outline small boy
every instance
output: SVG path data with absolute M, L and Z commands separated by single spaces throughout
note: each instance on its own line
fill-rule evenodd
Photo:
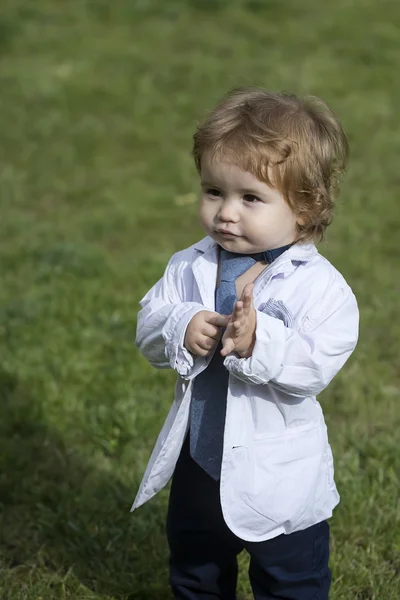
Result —
M 322 410 L 316 398 L 346 362 L 355 347 L 358 335 L 358 311 L 355 296 L 339 272 L 316 249 L 313 242 L 321 238 L 331 221 L 339 174 L 344 170 L 348 151 L 347 139 L 334 113 L 320 100 L 244 87 L 231 92 L 212 112 L 194 136 L 193 154 L 201 180 L 200 220 L 208 237 L 173 255 L 162 277 L 141 301 L 136 343 L 152 366 L 177 370 L 175 399 L 150 460 L 132 510 L 156 494 L 173 476 L 167 520 L 167 531 L 170 554 L 170 581 L 175 599 L 236 599 L 237 555 L 245 548 L 250 556 L 249 576 L 255 599 L 327 600 L 330 586 L 328 519 L 339 500 L 333 477 L 333 461 Z

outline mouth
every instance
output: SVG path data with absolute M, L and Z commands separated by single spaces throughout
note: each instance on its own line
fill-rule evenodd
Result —
M 217 229 L 216 232 L 220 235 L 224 236 L 225 237 L 240 237 L 235 234 L 229 231 L 220 229 Z

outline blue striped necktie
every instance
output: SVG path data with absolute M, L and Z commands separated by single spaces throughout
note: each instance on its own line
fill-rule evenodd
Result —
M 224 358 L 220 353 L 222 347 L 221 340 L 217 346 L 209 366 L 196 377 L 193 387 L 190 420 L 190 452 L 193 459 L 215 480 L 219 479 L 221 466 L 225 420 L 227 391 L 229 374 L 223 364 Z M 221 250 L 220 255 L 220 283 L 216 291 L 215 304 L 216 312 L 226 315 L 231 314 L 237 299 L 235 282 L 237 278 L 255 264 L 256 260 L 249 255 L 240 255 Z

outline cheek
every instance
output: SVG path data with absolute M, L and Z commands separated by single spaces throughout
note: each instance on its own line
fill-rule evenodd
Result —
M 200 219 L 203 224 L 209 223 L 211 219 L 212 220 L 213 216 L 213 212 L 210 206 L 206 203 L 201 201 L 200 204 L 198 213 Z
M 283 228 L 287 230 L 294 230 L 296 223 L 296 216 L 289 206 L 286 205 L 282 207 L 277 216 L 277 221 L 281 226 Z

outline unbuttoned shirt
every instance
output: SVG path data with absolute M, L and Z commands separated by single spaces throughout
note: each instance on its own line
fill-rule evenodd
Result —
M 333 460 L 322 410 L 316 397 L 330 382 L 354 350 L 358 337 L 359 314 L 355 296 L 341 274 L 317 250 L 314 244 L 297 243 L 268 266 L 254 281 L 253 298 L 256 314 L 256 340 L 251 357 L 242 358 L 233 352 L 223 360 L 229 376 L 220 487 L 221 505 L 225 521 L 234 534 L 247 541 L 261 541 L 303 529 L 330 517 L 340 499 L 334 481 Z M 192 246 L 173 255 L 162 277 L 142 299 L 138 319 L 136 343 L 141 352 L 155 368 L 173 368 L 177 373 L 174 400 L 151 456 L 133 506 L 133 510 L 148 500 L 167 484 L 173 473 L 188 427 L 193 379 L 208 366 L 211 357 L 194 356 L 184 346 L 185 333 L 190 320 L 201 310 L 215 311 L 214 299 L 218 268 L 218 245 L 207 237 Z

